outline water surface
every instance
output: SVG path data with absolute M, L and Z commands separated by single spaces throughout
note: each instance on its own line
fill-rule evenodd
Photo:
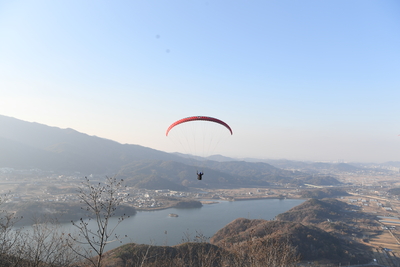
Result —
M 277 215 L 286 211 L 304 202 L 302 199 L 261 199 L 263 200 L 229 201 L 219 201 L 215 204 L 204 204 L 203 207 L 194 209 L 179 209 L 173 208 L 155 211 L 138 211 L 136 215 L 125 220 L 118 226 L 117 231 L 119 235 L 129 235 L 124 239 L 122 244 L 133 242 L 142 244 L 163 245 L 167 245 L 171 246 L 181 243 L 183 240 L 192 239 L 199 233 L 208 238 L 214 235 L 220 229 L 237 218 L 260 219 L 271 220 Z M 115 243 L 111 244 L 106 248 L 118 247 L 121 243 Z M 179 217 L 168 217 L 171 212 L 179 215 Z

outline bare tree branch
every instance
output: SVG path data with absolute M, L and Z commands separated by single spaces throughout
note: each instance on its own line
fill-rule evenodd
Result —
M 94 186 L 86 176 L 85 179 L 78 191 L 78 196 L 83 206 L 81 208 L 87 212 L 87 218 L 81 218 L 77 223 L 71 222 L 78 230 L 78 237 L 68 236 L 70 244 L 75 242 L 83 245 L 83 251 L 77 253 L 82 256 L 93 266 L 100 267 L 105 250 L 105 246 L 110 243 L 119 240 L 119 236 L 115 234 L 115 230 L 125 217 L 130 217 L 123 215 L 118 217 L 117 225 L 111 226 L 110 223 L 110 219 L 114 216 L 118 206 L 120 205 L 123 200 L 118 194 L 122 186 L 122 180 L 118 181 L 115 177 L 106 177 L 105 184 L 98 183 Z M 90 221 L 95 221 L 95 227 L 91 226 Z

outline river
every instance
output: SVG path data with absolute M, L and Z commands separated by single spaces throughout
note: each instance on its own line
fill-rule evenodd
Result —
M 260 219 L 264 219 L 271 220 L 277 215 L 286 211 L 306 201 L 302 199 L 261 199 L 263 200 L 227 201 L 219 201 L 215 204 L 204 204 L 203 207 L 194 209 L 180 209 L 172 208 L 163 210 L 151 211 L 138 211 L 136 215 L 126 219 L 117 227 L 117 234 L 128 237 L 122 239 L 122 243 L 116 242 L 107 245 L 107 250 L 112 249 L 126 243 L 134 242 L 141 244 L 164 245 L 172 246 L 180 243 L 184 240 L 193 240 L 198 233 L 208 238 L 212 236 L 220 229 L 237 218 Z M 170 212 L 179 215 L 179 217 L 169 217 Z
M 228 201 L 218 200 L 218 203 L 212 204 L 204 204 L 201 208 L 183 209 L 170 208 L 162 210 L 150 211 L 138 211 L 136 215 L 127 218 L 120 223 L 117 227 L 115 233 L 122 237 L 121 242 L 117 241 L 111 243 L 106 246 L 106 250 L 112 249 L 127 243 L 132 243 L 158 245 L 166 245 L 171 246 L 179 244 L 185 241 L 192 241 L 199 234 L 207 239 L 213 236 L 217 231 L 237 218 L 260 219 L 270 220 L 279 214 L 285 212 L 294 207 L 304 202 L 304 199 L 260 199 L 256 200 Z M 77 233 L 77 229 L 70 223 L 62 223 L 60 231 L 70 233 Z M 118 218 L 112 218 L 110 222 L 110 228 L 116 225 Z M 89 228 L 96 230 L 96 221 L 90 221 Z M 177 214 L 179 217 L 169 217 L 170 213 Z M 32 231 L 32 227 L 26 226 L 25 231 Z

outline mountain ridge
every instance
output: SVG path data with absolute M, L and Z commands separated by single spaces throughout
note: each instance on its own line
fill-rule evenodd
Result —
M 210 158 L 223 159 L 222 163 L 205 158 L 200 161 L 194 159 L 190 160 L 181 154 L 169 153 L 137 145 L 123 144 L 107 139 L 88 135 L 69 128 L 65 129 L 52 127 L 37 123 L 27 122 L 13 118 L 0 115 L 0 149 L 7 152 L 0 155 L 0 168 L 33 169 L 37 168 L 46 171 L 80 173 L 82 177 L 90 174 L 110 176 L 119 174 L 132 184 L 132 186 L 154 188 L 158 180 L 162 188 L 166 187 L 183 190 L 189 187 L 201 187 L 205 188 L 220 187 L 260 187 L 273 184 L 277 185 L 292 184 L 300 185 L 311 182 L 316 184 L 329 185 L 340 184 L 334 177 L 325 177 L 314 176 L 297 171 L 280 169 L 265 162 L 250 162 L 234 160 L 230 161 L 228 157 L 217 155 Z M 195 179 L 198 166 L 206 166 L 202 170 L 205 174 L 203 181 L 199 182 Z
M 18 149 L 13 153 L 6 155 L 3 154 L 0 159 L 0 167 L 21 168 L 32 168 L 36 162 L 35 167 L 49 170 L 51 166 L 42 162 L 54 163 L 53 164 L 57 171 L 76 171 L 86 173 L 92 173 L 96 169 L 100 173 L 115 173 L 124 165 L 136 160 L 148 159 L 171 160 L 185 162 L 184 158 L 157 150 L 138 145 L 122 144 L 112 140 L 84 134 L 69 128 L 65 129 L 43 125 L 43 124 L 27 122 L 13 118 L 0 115 L 0 146 L 2 149 L 7 147 L 11 150 L 10 143 L 18 145 Z M 32 153 L 36 153 L 36 157 L 24 158 L 23 162 L 21 159 L 25 152 L 23 151 L 32 151 Z M 37 163 L 41 158 L 42 164 Z

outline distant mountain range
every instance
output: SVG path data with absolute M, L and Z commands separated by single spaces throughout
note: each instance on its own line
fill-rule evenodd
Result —
M 21 169 L 39 168 L 44 170 L 78 172 L 85 174 L 113 174 L 119 171 L 122 166 L 140 160 L 160 160 L 186 162 L 184 158 L 168 153 L 137 145 L 120 144 L 114 141 L 85 134 L 76 131 L 72 129 L 62 129 L 55 127 L 50 127 L 42 124 L 26 122 L 13 118 L 0 115 L 0 167 L 7 167 Z
M 263 186 L 273 184 L 298 184 L 309 183 L 323 185 L 340 184 L 335 178 L 328 175 L 316 175 L 316 171 L 327 170 L 354 172 L 364 168 L 346 164 L 310 163 L 282 160 L 273 160 L 269 163 L 254 159 L 240 160 L 219 155 L 215 155 L 208 158 L 197 158 L 189 160 L 187 155 L 176 153 L 169 153 L 137 145 L 123 144 L 110 140 L 78 132 L 72 129 L 62 129 L 41 124 L 28 122 L 5 116 L 0 115 L 0 168 L 29 169 L 38 169 L 63 173 L 67 172 L 71 173 L 78 172 L 83 176 L 91 174 L 106 175 L 111 176 L 117 174 L 127 180 L 131 186 L 156 189 L 166 188 L 170 189 L 183 190 L 189 187 Z M 191 165 L 196 161 L 201 162 L 202 169 L 205 173 L 203 181 L 196 181 L 196 167 Z

